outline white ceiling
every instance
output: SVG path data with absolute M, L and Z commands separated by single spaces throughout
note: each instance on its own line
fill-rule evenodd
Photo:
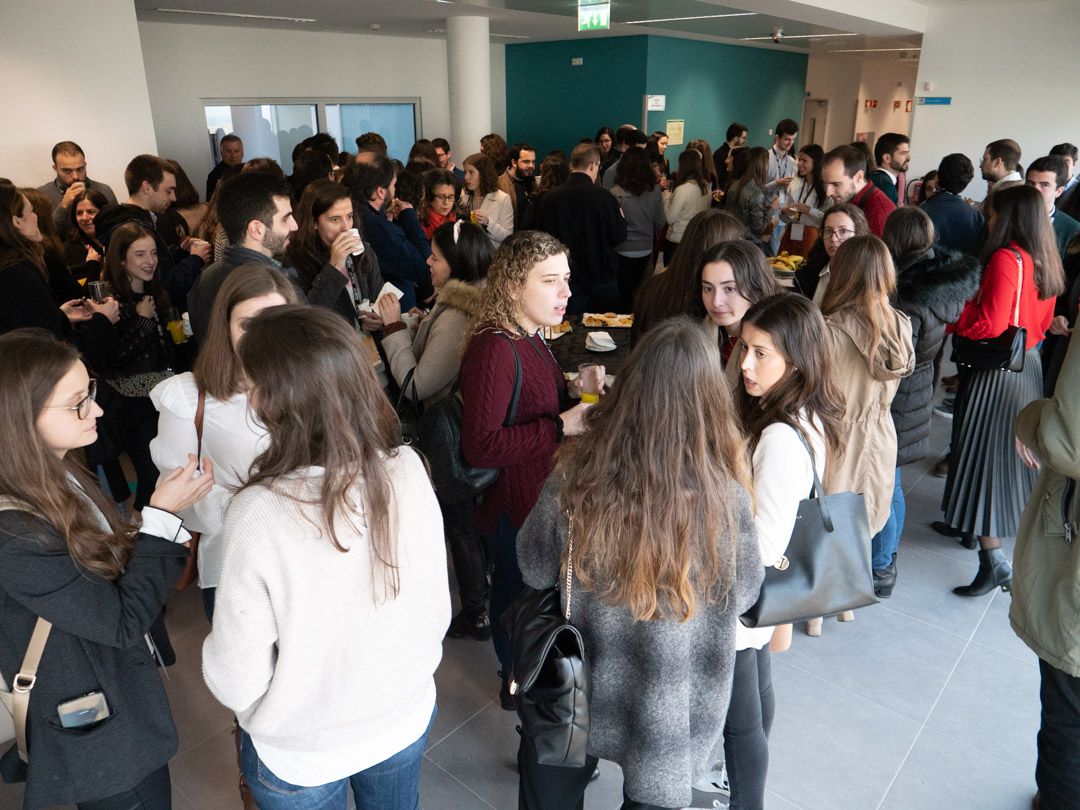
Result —
M 642 34 L 658 34 L 801 52 L 842 54 L 856 50 L 852 57 L 917 58 L 921 39 L 917 22 L 909 28 L 881 21 L 891 18 L 874 12 L 886 7 L 904 9 L 914 6 L 907 0 L 880 0 L 856 4 L 867 16 L 859 17 L 841 10 L 851 2 L 831 0 L 842 9 L 833 12 L 823 1 L 813 6 L 799 0 L 736 0 L 719 5 L 717 0 L 612 0 L 610 32 L 577 32 L 577 0 L 393 0 L 307 0 L 302 4 L 292 0 L 134 0 L 139 19 L 165 22 L 363 33 L 371 34 L 375 25 L 380 36 L 443 37 L 447 16 L 480 15 L 491 18 L 492 41 L 506 43 Z M 264 19 L 161 12 L 164 8 L 194 11 L 309 18 L 316 22 L 273 21 Z M 786 35 L 779 45 L 767 39 L 778 26 Z M 631 21 L 666 19 L 675 17 L 695 18 L 629 25 Z M 981 0 L 928 0 L 932 3 L 985 2 Z M 892 19 L 906 15 L 892 13 Z

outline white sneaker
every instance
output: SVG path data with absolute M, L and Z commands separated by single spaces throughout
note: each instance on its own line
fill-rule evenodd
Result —
M 726 765 L 722 765 L 719 769 L 714 768 L 706 773 L 703 777 L 693 784 L 693 789 L 704 793 L 722 794 L 720 795 L 730 796 L 730 789 L 726 771 Z

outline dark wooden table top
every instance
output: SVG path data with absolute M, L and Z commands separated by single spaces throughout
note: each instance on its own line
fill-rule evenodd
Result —
M 572 331 L 548 342 L 552 352 L 564 372 L 576 372 L 579 364 L 587 362 L 595 362 L 604 365 L 606 373 L 610 375 L 618 375 L 623 367 L 631 352 L 630 341 L 630 328 L 601 327 L 595 328 L 588 328 L 581 326 L 581 316 L 573 315 L 566 318 L 572 327 Z M 616 344 L 616 350 L 605 352 L 598 352 L 587 349 L 585 343 L 588 332 L 606 331 Z

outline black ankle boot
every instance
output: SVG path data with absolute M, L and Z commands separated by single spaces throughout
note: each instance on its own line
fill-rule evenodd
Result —
M 1005 558 L 1001 547 L 997 548 L 979 551 L 979 569 L 973 581 L 968 586 L 961 586 L 953 589 L 954 593 L 961 596 L 981 596 L 987 594 L 999 585 L 1005 593 L 1011 590 L 1012 572 L 1011 566 Z
M 890 598 L 895 585 L 897 573 L 894 563 L 887 566 L 883 569 L 877 569 L 873 570 L 873 583 L 875 594 L 882 599 Z

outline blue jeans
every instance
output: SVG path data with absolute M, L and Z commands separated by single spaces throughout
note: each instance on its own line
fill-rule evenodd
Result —
M 895 482 L 890 507 L 890 512 L 888 520 L 880 532 L 872 538 L 872 567 L 876 570 L 882 570 L 891 564 L 892 556 L 898 548 L 903 531 L 905 519 L 906 507 L 902 486 L 899 466 L 895 472 Z
M 348 789 L 352 788 L 357 810 L 418 810 L 420 767 L 431 722 L 429 726 L 415 742 L 387 759 L 349 777 L 320 786 L 310 787 L 292 785 L 279 778 L 260 760 L 248 734 L 243 732 L 241 742 L 241 769 L 253 796 L 261 810 L 345 810 L 348 806 Z

